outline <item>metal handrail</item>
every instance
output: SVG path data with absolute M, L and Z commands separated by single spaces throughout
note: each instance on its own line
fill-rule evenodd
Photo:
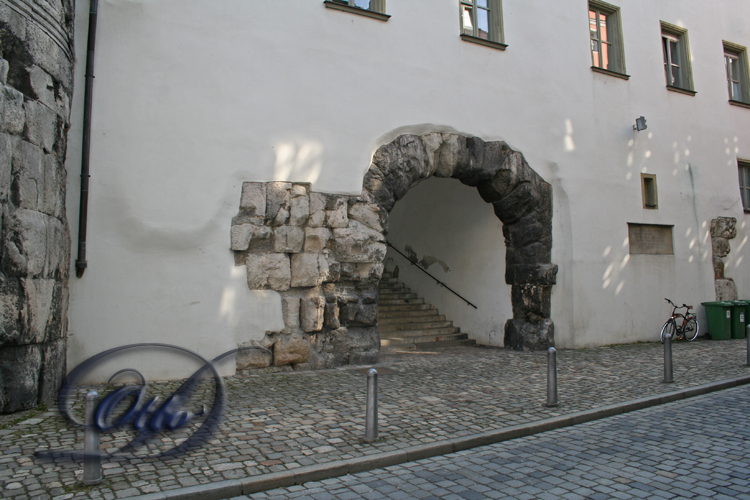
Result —
M 478 310 L 478 307 L 463 297 L 444 283 L 424 269 L 424 268 L 417 263 L 413 261 L 407 256 L 399 250 L 388 241 L 385 243 L 399 254 L 406 259 L 413 265 L 414 265 L 419 269 L 426 274 L 440 285 L 464 301 L 469 305 Z

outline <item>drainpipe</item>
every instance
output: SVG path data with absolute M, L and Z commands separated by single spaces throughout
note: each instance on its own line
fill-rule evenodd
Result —
M 91 118 L 94 72 L 94 62 L 98 0 L 90 0 L 90 6 L 87 51 L 86 78 L 85 86 L 82 155 L 80 200 L 79 217 L 78 254 L 75 264 L 77 277 L 81 279 L 87 266 L 86 255 L 86 240 L 88 205 L 89 169 L 91 125 Z

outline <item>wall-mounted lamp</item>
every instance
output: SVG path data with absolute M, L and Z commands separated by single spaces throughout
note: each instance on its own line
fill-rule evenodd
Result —
M 642 116 L 636 119 L 636 123 L 633 127 L 633 129 L 639 131 L 639 132 L 646 129 L 647 127 L 646 121 L 645 117 Z

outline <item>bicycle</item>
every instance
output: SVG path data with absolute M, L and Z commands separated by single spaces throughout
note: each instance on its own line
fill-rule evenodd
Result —
M 687 305 L 678 306 L 667 298 L 664 299 L 673 306 L 671 316 L 664 324 L 660 335 L 662 344 L 664 341 L 667 333 L 671 334 L 671 339 L 684 339 L 688 341 L 693 341 L 698 336 L 699 330 L 699 326 L 696 314 L 690 312 L 693 306 Z M 685 315 L 675 312 L 682 308 L 686 308 Z

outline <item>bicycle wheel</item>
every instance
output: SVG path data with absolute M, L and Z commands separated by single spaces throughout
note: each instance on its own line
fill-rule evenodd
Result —
M 699 325 L 695 317 L 690 317 L 684 325 L 683 330 L 684 336 L 687 341 L 693 341 L 698 336 L 699 330 Z
M 669 319 L 664 325 L 661 331 L 660 337 L 663 344 L 667 333 L 669 333 L 672 339 L 676 341 L 676 329 L 677 331 L 676 325 L 673 319 Z

